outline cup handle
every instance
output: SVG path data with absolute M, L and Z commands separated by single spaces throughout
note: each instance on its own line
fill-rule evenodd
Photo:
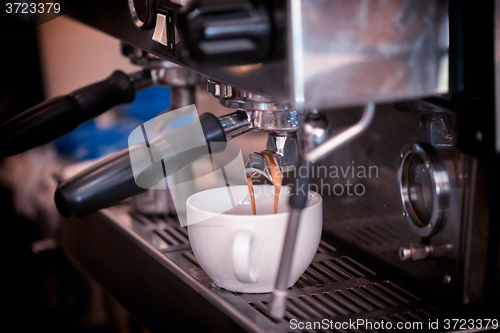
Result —
M 232 255 L 233 261 L 233 270 L 236 277 L 240 282 L 245 283 L 255 283 L 257 280 L 257 274 L 250 269 L 250 251 L 252 243 L 254 239 L 254 231 L 246 229 L 242 229 L 237 231 L 234 238 L 233 243 L 233 251 Z

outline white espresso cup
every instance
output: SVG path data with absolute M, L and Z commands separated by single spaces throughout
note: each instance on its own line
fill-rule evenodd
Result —
M 257 215 L 253 215 L 248 186 L 235 186 L 211 189 L 194 194 L 187 201 L 187 215 L 189 239 L 196 259 L 203 269 L 212 279 L 217 286 L 233 292 L 256 293 L 270 292 L 274 290 L 289 214 L 289 187 L 283 187 L 280 194 L 277 214 L 273 214 L 274 208 L 274 187 L 270 185 L 254 185 Z M 322 197 L 318 194 L 310 190 L 306 208 L 302 211 L 287 288 L 292 286 L 307 268 L 314 258 L 320 241 L 322 228 Z M 233 197 L 244 198 L 239 202 L 235 202 L 235 207 L 220 214 L 222 206 L 227 208 L 227 202 L 220 198 L 228 198 L 228 191 L 231 191 Z

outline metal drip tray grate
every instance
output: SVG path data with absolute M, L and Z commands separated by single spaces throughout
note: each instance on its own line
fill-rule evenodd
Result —
M 118 205 L 89 217 L 63 224 L 63 250 L 80 267 L 84 268 L 153 332 L 175 328 L 179 332 L 188 326 L 194 331 L 305 332 L 386 332 L 376 328 L 375 324 L 385 322 L 397 327 L 398 323 L 421 324 L 413 328 L 393 329 L 388 332 L 428 332 L 428 322 L 443 318 L 454 313 L 443 314 L 442 308 L 454 311 L 448 304 L 438 306 L 434 296 L 421 286 L 409 280 L 381 262 L 340 243 L 334 247 L 329 243 L 322 241 L 310 266 L 289 290 L 285 317 L 277 320 L 269 316 L 270 293 L 260 294 L 248 294 L 231 292 L 217 287 L 199 265 L 190 247 L 187 231 L 173 218 L 160 219 L 141 216 L 131 212 L 127 205 Z M 356 322 L 363 320 L 366 325 L 356 328 L 348 327 L 340 328 L 332 324 Z M 312 326 L 293 326 L 293 323 L 316 325 Z
M 390 281 L 386 281 L 379 283 L 364 284 L 354 287 L 350 287 L 326 291 L 324 287 L 316 292 L 300 293 L 288 298 L 286 313 L 283 320 L 277 320 L 268 315 L 268 307 L 269 297 L 259 301 L 256 296 L 247 296 L 255 299 L 247 303 L 269 320 L 284 329 L 290 328 L 290 324 L 293 320 L 298 321 L 321 323 L 325 319 L 340 322 L 349 322 L 349 320 L 365 319 L 373 323 L 383 321 L 392 323 L 395 328 L 398 322 L 407 323 L 421 323 L 422 328 L 427 327 L 428 321 L 445 317 L 441 312 L 432 307 L 426 308 L 421 299 Z M 339 331 L 334 328 L 329 330 L 324 329 L 312 330 L 312 332 Z M 332 283 L 329 288 L 336 288 Z M 369 329 L 365 331 L 378 331 Z M 414 330 L 402 330 L 410 332 Z M 351 332 L 348 329 L 344 331 Z
M 296 284 L 295 287 L 320 286 L 330 284 L 330 283 L 344 281 L 373 275 L 377 275 L 373 271 L 358 263 L 350 257 L 345 256 L 340 258 L 332 258 L 320 261 L 314 261 L 299 279 Z
M 301 331 L 292 328 L 290 322 L 308 322 L 320 324 L 323 320 L 338 322 L 363 319 L 371 323 L 389 322 L 396 327 L 397 323 L 422 323 L 418 329 L 401 329 L 405 332 L 425 331 L 429 320 L 443 318 L 443 314 L 427 303 L 414 293 L 407 290 L 371 268 L 369 264 L 365 264 L 322 241 L 311 265 L 290 290 L 285 317 L 279 321 L 268 315 L 268 308 L 271 298 L 271 294 L 250 294 L 234 293 L 216 287 L 200 266 L 190 248 L 186 229 L 180 227 L 175 220 L 151 220 L 141 216 L 133 216 L 138 222 L 147 227 L 164 241 L 162 245 L 157 247 L 166 257 L 205 286 L 207 290 L 219 296 L 233 308 L 238 310 L 240 316 L 245 316 L 254 323 L 264 332 L 272 331 L 277 332 Z M 359 330 L 328 328 L 321 327 L 302 331 L 305 332 L 378 332 L 370 327 Z

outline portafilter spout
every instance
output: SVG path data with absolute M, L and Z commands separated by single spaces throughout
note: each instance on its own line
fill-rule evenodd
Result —
M 262 175 L 270 181 L 272 181 L 272 178 L 267 161 L 264 156 L 260 153 L 255 152 L 249 155 L 247 162 L 245 166 L 245 177 L 251 177 L 255 175 L 255 173 Z
M 264 153 L 273 156 L 281 172 L 286 172 L 294 169 L 298 160 L 299 147 L 296 132 L 269 132 L 266 150 L 260 152 L 256 152 L 249 155 L 247 162 L 245 166 L 246 177 L 252 176 L 255 173 L 261 174 L 270 181 L 272 181 L 269 165 L 267 160 L 264 156 Z

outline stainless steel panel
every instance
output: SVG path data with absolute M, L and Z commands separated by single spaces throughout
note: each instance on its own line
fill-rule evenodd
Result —
M 74 18 L 153 54 L 188 67 L 205 75 L 236 87 L 264 95 L 281 104 L 291 105 L 296 108 L 329 108 L 350 105 L 359 105 L 366 101 L 386 101 L 432 95 L 448 91 L 448 26 L 446 1 L 440 0 L 288 0 L 287 17 L 288 35 L 282 37 L 287 45 L 287 52 L 284 59 L 247 65 L 229 66 L 201 66 L 182 57 L 184 47 L 182 39 L 177 43 L 175 55 L 163 52 L 158 43 L 152 40 L 153 30 L 139 31 L 132 21 L 126 1 L 75 1 L 64 1 L 66 12 Z
M 403 210 L 397 172 L 400 164 L 400 155 L 406 145 L 417 142 L 431 142 L 421 121 L 421 115 L 397 111 L 390 105 L 379 105 L 372 124 L 364 135 L 319 163 L 315 183 L 324 200 L 324 233 L 349 242 L 355 246 L 400 269 L 430 288 L 455 298 L 457 302 L 462 302 L 462 297 L 469 293 L 463 290 L 461 264 L 465 259 L 462 252 L 465 248 L 472 249 L 477 245 L 463 243 L 462 237 L 468 233 L 461 222 L 467 218 L 462 214 L 466 200 L 465 193 L 470 190 L 474 172 L 471 168 L 472 159 L 464 154 L 458 154 L 455 161 L 448 167 L 449 176 L 454 178 L 453 185 L 450 189 L 446 218 L 440 230 L 429 239 L 429 244 L 435 246 L 447 244 L 451 245 L 451 250 L 447 255 L 418 261 L 402 261 L 399 256 L 399 248 L 411 244 L 421 244 L 422 238 L 412 231 Z M 338 130 L 359 119 L 360 109 L 346 109 L 327 113 L 327 118 Z M 366 177 L 358 177 L 359 166 L 366 168 Z M 363 195 L 352 194 L 355 185 L 359 185 L 358 194 L 364 188 Z M 475 288 L 481 289 L 484 285 L 476 280 Z M 467 262 L 471 263 L 478 262 L 476 254 L 475 259 L 469 258 Z M 322 167 L 326 167 L 329 173 L 325 178 Z M 350 182 L 351 196 L 347 192 L 347 182 Z M 340 194 L 340 186 L 344 188 L 344 193 Z M 350 169 L 355 167 L 354 177 Z M 371 177 L 367 171 L 372 168 Z M 445 281 L 447 275 L 451 278 Z
M 289 0 L 289 59 L 291 96 L 290 101 L 293 106 L 311 108 L 356 105 L 369 101 L 391 101 L 403 98 L 411 98 L 448 92 L 448 21 L 445 1 L 379 0 Z

